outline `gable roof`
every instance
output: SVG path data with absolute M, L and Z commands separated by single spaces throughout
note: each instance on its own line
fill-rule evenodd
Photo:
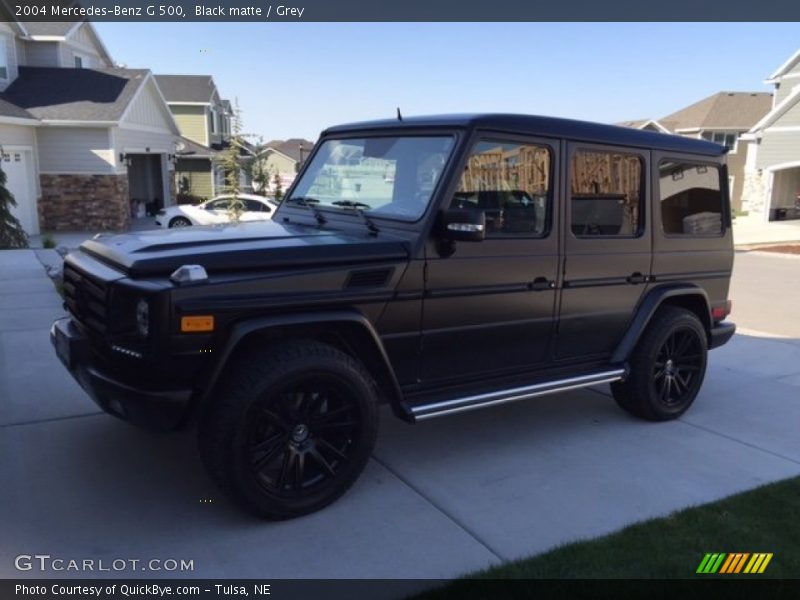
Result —
M 102 69 L 79 69 L 28 67 L 20 67 L 18 76 L 2 97 L 36 118 L 43 120 L 58 120 L 98 122 L 111 122 L 119 120 L 149 74 L 149 70 L 112 68 Z
M 619 126 L 645 130 L 646 129 L 651 129 L 663 133 L 670 133 L 670 130 L 664 125 L 657 120 L 653 119 L 637 119 L 615 123 L 615 125 Z
M 51 22 L 19 21 L 15 23 L 23 30 L 23 38 L 31 42 L 64 41 L 71 37 L 83 27 L 88 28 L 91 36 L 95 40 L 97 49 L 102 56 L 109 64 L 113 65 L 114 63 L 108 50 L 90 21 Z
M 65 38 L 72 30 L 77 28 L 82 23 L 73 21 L 63 22 L 43 22 L 23 21 L 21 23 L 31 38 L 40 36 L 57 37 Z
M 212 97 L 216 87 L 212 77 L 208 75 L 155 75 L 155 79 L 165 98 L 168 103 L 210 103 Z
M 764 83 L 773 83 L 780 79 L 783 75 L 792 70 L 797 63 L 800 62 L 800 49 L 798 49 L 789 59 L 774 72 L 769 77 Z
M 765 92 L 718 92 L 676 112 L 662 118 L 659 122 L 673 131 L 678 131 L 690 129 L 722 129 L 726 128 L 748 130 L 768 113 L 772 106 L 772 94 Z
M 296 162 L 307 159 L 315 144 L 308 140 L 300 138 L 291 138 L 286 140 L 273 140 L 263 145 L 265 149 L 273 149 L 288 157 Z M 300 149 L 302 145 L 302 154 Z
M 24 109 L 7 100 L 5 94 L 0 94 L 0 119 L 4 118 L 21 119 L 28 119 L 35 120 L 34 116 Z

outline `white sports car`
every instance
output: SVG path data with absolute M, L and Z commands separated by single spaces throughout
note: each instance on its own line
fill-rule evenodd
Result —
M 208 225 L 231 222 L 229 207 L 232 195 L 222 195 L 197 205 L 175 205 L 158 211 L 155 222 L 158 226 L 166 228 L 183 227 L 195 225 Z M 240 222 L 267 220 L 271 219 L 278 205 L 275 200 L 261 196 L 240 193 L 239 197 L 245 206 L 240 218 Z

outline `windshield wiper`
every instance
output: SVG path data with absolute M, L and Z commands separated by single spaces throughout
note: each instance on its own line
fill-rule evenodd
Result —
M 339 200 L 331 203 L 331 204 L 350 209 L 357 213 L 361 217 L 369 231 L 370 235 L 376 236 L 380 230 L 374 222 L 368 217 L 364 211 L 364 209 L 368 210 L 373 208 L 369 205 L 361 202 L 348 200 Z
M 313 213 L 314 217 L 320 227 L 328 221 L 322 213 L 316 206 L 320 201 L 314 198 L 308 197 L 291 197 L 286 200 L 287 203 L 294 204 L 308 208 Z

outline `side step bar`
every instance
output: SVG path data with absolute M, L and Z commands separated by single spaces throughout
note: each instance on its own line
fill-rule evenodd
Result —
M 529 398 L 586 387 L 593 385 L 617 381 L 625 378 L 626 372 L 624 366 L 588 374 L 543 382 L 531 385 L 496 391 L 482 394 L 444 400 L 426 404 L 422 404 L 409 407 L 408 411 L 412 421 L 421 421 L 441 416 L 454 414 Z

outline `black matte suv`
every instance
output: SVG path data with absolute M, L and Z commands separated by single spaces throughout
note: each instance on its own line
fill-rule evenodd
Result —
M 196 424 L 202 460 L 219 487 L 242 506 L 266 518 L 289 518 L 318 510 L 343 494 L 363 470 L 377 438 L 379 403 L 388 403 L 397 417 L 412 422 L 581 387 L 610 383 L 616 402 L 629 413 L 653 421 L 675 419 L 692 405 L 704 378 L 708 349 L 724 344 L 734 333 L 727 296 L 733 259 L 725 148 L 705 141 L 562 119 L 511 115 L 476 115 L 413 118 L 353 124 L 326 129 L 272 221 L 120 235 L 88 241 L 65 260 L 64 293 L 70 316 L 53 324 L 52 340 L 60 359 L 103 410 L 136 424 L 168 430 Z

